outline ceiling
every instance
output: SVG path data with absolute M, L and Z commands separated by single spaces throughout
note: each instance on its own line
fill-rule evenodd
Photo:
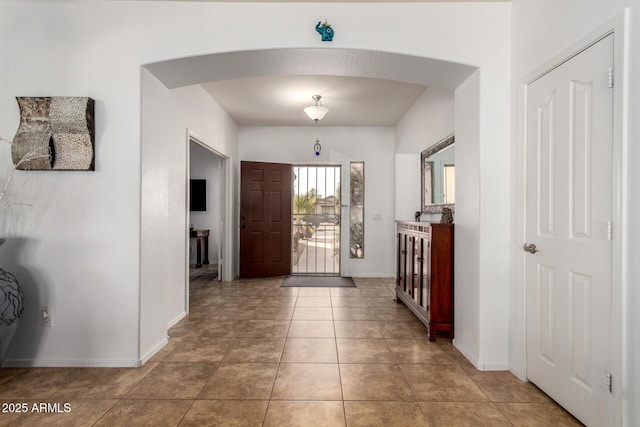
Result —
M 390 52 L 343 48 L 275 48 L 256 50 L 224 52 L 172 59 L 145 65 L 146 69 L 169 89 L 201 84 L 232 118 L 240 125 L 307 126 L 314 124 L 302 111 L 311 104 L 313 95 L 321 95 L 323 104 L 330 111 L 318 126 L 395 126 L 428 87 L 454 90 L 478 69 L 473 66 L 436 59 Z
M 276 76 L 254 77 L 215 81 L 202 84 L 205 89 L 239 125 L 309 126 L 315 123 L 303 112 L 304 108 L 312 104 L 312 95 L 322 95 L 321 103 L 329 109 L 328 113 L 317 125 L 322 126 L 395 126 L 425 90 L 425 85 L 374 78 L 317 75 L 278 75 Z

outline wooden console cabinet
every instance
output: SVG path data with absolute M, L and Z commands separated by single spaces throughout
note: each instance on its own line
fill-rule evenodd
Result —
M 453 260 L 454 228 L 453 224 L 409 222 L 397 222 L 397 264 L 396 287 L 396 302 L 404 303 L 427 328 L 430 341 L 435 341 L 437 333 L 441 331 L 448 331 L 451 338 L 453 338 Z

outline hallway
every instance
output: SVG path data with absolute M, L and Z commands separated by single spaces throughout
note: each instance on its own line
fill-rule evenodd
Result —
M 171 342 L 141 368 L 66 368 L 0 369 L 0 403 L 24 402 L 28 404 L 48 402 L 71 405 L 68 413 L 0 413 L 0 426 L 41 425 L 87 426 L 98 425 L 211 426 L 215 425 L 280 426 L 548 426 L 577 426 L 581 425 L 534 386 L 520 381 L 508 372 L 479 372 L 444 338 L 439 336 L 436 342 L 429 342 L 423 327 L 405 307 L 393 301 L 394 279 L 355 279 L 358 288 L 281 288 L 279 279 L 214 282 L 191 291 L 191 314 L 170 330 Z

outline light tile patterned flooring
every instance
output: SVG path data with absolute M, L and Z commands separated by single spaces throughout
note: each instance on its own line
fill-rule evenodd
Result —
M 508 372 L 479 372 L 443 337 L 429 343 L 424 328 L 405 307 L 393 301 L 393 279 L 356 279 L 357 288 L 280 288 L 281 279 L 212 283 L 191 292 L 191 314 L 170 330 L 171 342 L 150 361 L 139 369 L 73 368 L 0 369 L 0 401 L 7 410 L 10 403 L 37 403 L 48 402 L 72 405 L 69 413 L 0 413 L 0 426 L 92 426 L 341 426 L 492 426 L 580 426 L 578 422 L 534 386 L 520 381 Z

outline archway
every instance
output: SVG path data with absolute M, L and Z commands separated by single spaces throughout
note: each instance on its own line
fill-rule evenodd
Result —
M 278 48 L 273 49 L 227 52 L 175 59 L 144 65 L 143 70 L 143 135 L 146 126 L 144 109 L 149 103 L 145 101 L 145 79 L 154 80 L 149 84 L 164 92 L 159 98 L 163 103 L 173 89 L 186 88 L 203 83 L 218 80 L 276 75 L 325 75 L 363 77 L 401 81 L 455 91 L 456 103 L 465 106 L 456 110 L 457 153 L 466 158 L 467 170 L 459 169 L 460 181 L 469 185 L 457 191 L 458 199 L 467 199 L 463 209 L 457 209 L 457 220 L 463 219 L 465 208 L 471 216 L 478 212 L 479 194 L 478 182 L 479 172 L 478 158 L 480 137 L 479 98 L 480 82 L 476 67 L 447 61 L 389 52 L 353 49 L 313 48 Z M 237 189 L 239 159 L 233 147 L 236 141 L 226 141 L 228 148 L 212 147 L 231 160 L 227 192 L 228 234 L 224 251 L 224 280 L 229 280 L 237 275 L 238 241 L 238 208 L 234 199 Z M 145 174 L 145 168 L 155 171 L 171 164 L 171 174 L 178 176 L 185 173 L 180 157 L 171 156 L 170 150 L 157 149 L 156 143 L 168 148 L 173 142 L 168 134 L 162 140 L 143 138 L 141 160 L 143 169 L 142 184 L 144 190 L 146 180 L 156 178 L 155 173 Z M 146 211 L 141 220 L 142 236 L 153 235 L 156 243 L 158 232 L 172 231 L 174 235 L 184 232 L 185 219 L 169 216 L 164 224 L 159 225 L 153 211 L 166 209 L 159 204 Z M 478 281 L 478 247 L 466 247 L 460 256 L 474 261 L 465 266 L 470 286 L 475 287 Z M 184 284 L 169 282 L 164 285 L 169 299 L 184 295 Z M 142 306 L 145 307 L 145 289 L 152 293 L 153 286 L 145 281 L 145 270 L 156 267 L 143 262 L 141 266 L 142 274 Z M 184 203 L 185 187 L 168 197 L 168 205 Z M 169 326 L 183 317 L 170 308 L 167 315 Z M 181 263 L 185 256 L 166 259 L 170 263 Z M 171 112 L 165 112 L 159 118 L 171 116 Z M 478 229 L 468 228 L 470 233 L 477 233 Z M 167 235 L 167 246 L 171 245 L 171 237 Z M 179 304 L 175 301 L 174 306 L 185 306 L 184 301 Z M 477 217 L 472 220 L 477 226 Z
M 279 48 L 275 49 L 254 50 L 220 53 L 168 60 L 143 66 L 169 89 L 219 80 L 272 75 L 327 75 L 365 77 L 394 80 L 453 90 L 459 87 L 477 68 L 472 66 L 446 61 L 390 52 L 354 49 L 298 48 Z

